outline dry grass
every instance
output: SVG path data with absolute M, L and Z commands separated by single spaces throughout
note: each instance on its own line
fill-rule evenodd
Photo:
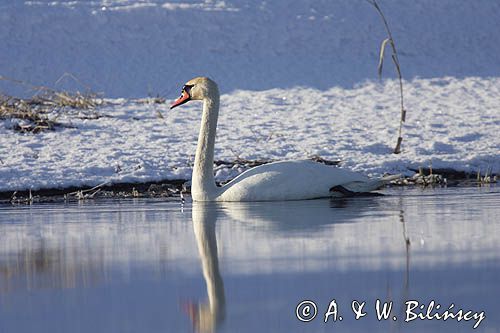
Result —
M 488 184 L 495 183 L 498 181 L 498 177 L 492 173 L 492 169 L 489 167 L 488 167 L 483 177 L 481 174 L 481 170 L 480 169 L 478 170 L 476 179 L 479 185 L 480 184 Z
M 259 160 L 250 160 L 242 158 L 236 155 L 236 157 L 233 161 L 219 160 L 214 160 L 214 165 L 216 168 L 222 166 L 229 168 L 238 167 L 247 168 L 251 168 L 265 164 L 276 162 L 276 160 L 267 159 Z M 329 160 L 325 159 L 318 155 L 311 155 L 308 159 L 315 162 L 320 163 L 327 165 L 333 166 L 337 166 L 341 164 L 341 161 L 337 160 Z
M 25 120 L 27 121 L 20 124 L 15 122 L 11 129 L 23 132 L 32 132 L 36 133 L 43 130 L 50 130 L 59 124 L 49 119 L 47 115 L 37 110 L 32 105 L 31 101 L 7 96 L 0 96 L 0 119 L 17 119 Z
M 17 80 L 5 78 L 0 76 L 0 80 L 8 81 L 13 83 L 29 87 L 34 92 L 32 96 L 27 98 L 23 98 L 10 96 L 0 93 L 0 119 L 6 119 L 23 120 L 13 122 L 12 129 L 18 131 L 36 133 L 47 130 L 51 130 L 60 126 L 69 127 L 58 121 L 58 118 L 63 114 L 68 114 L 74 111 L 78 112 L 77 117 L 85 119 L 96 119 L 100 117 L 94 108 L 103 104 L 103 100 L 93 93 L 89 91 L 85 93 L 77 92 L 60 91 L 45 87 L 37 87 Z

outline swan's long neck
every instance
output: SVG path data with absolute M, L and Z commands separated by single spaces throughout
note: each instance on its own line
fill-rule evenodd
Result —
M 214 178 L 213 171 L 214 149 L 219 108 L 219 93 L 217 88 L 211 89 L 210 93 L 203 101 L 203 110 L 200 130 L 195 158 L 194 163 L 192 179 L 192 196 L 197 200 L 209 199 L 217 193 L 217 189 Z

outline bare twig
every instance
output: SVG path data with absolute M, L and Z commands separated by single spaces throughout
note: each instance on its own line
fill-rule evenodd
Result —
M 399 133 L 396 146 L 395 147 L 393 153 L 397 154 L 401 153 L 402 135 L 402 130 L 403 124 L 406 119 L 406 110 L 404 106 L 404 98 L 403 83 L 400 65 L 397 51 L 393 37 L 387 21 L 383 13 L 376 0 L 365 0 L 370 4 L 376 9 L 382 19 L 384 25 L 388 36 L 389 37 L 382 42 L 379 58 L 378 74 L 381 78 L 382 73 L 384 54 L 386 45 L 389 44 L 391 45 L 392 53 L 391 57 L 393 62 L 395 66 L 399 81 L 400 93 L 400 100 L 401 114 L 399 128 Z
M 108 185 L 109 183 L 110 182 L 105 182 L 89 189 L 75 191 L 75 192 L 66 193 L 64 196 L 66 201 L 67 200 L 69 196 L 75 196 L 78 200 L 93 199 L 95 195 L 101 191 L 102 187 Z
M 254 160 L 250 160 L 239 157 L 236 157 L 236 159 L 232 161 L 219 160 L 215 160 L 214 163 L 215 167 L 222 166 L 226 166 L 230 168 L 236 166 L 240 166 L 249 167 L 249 168 L 261 165 L 271 163 L 277 161 L 270 159 Z M 340 165 L 341 161 L 335 160 L 328 160 L 323 158 L 318 155 L 311 155 L 308 159 L 315 162 L 327 165 L 334 166 Z

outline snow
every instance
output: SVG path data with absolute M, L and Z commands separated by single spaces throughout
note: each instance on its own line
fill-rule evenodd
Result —
M 183 83 L 195 76 L 206 75 L 217 81 L 223 94 L 215 152 L 216 159 L 295 159 L 318 155 L 328 159 L 343 161 L 342 166 L 373 176 L 389 173 L 411 174 L 419 167 L 448 168 L 469 172 L 500 171 L 499 101 L 500 89 L 500 37 L 497 32 L 500 19 L 500 3 L 494 1 L 468 2 L 457 5 L 455 1 L 425 2 L 379 0 L 396 38 L 405 82 L 407 121 L 403 129 L 403 152 L 399 156 L 390 153 L 396 142 L 399 119 L 398 83 L 388 59 L 385 65 L 383 82 L 376 80 L 378 49 L 385 36 L 380 18 L 365 1 L 159 1 L 104 1 L 33 1 L 0 5 L 1 40 L 0 75 L 40 85 L 73 90 L 87 86 L 109 98 L 106 105 L 95 110 L 100 119 L 80 119 L 73 113 L 64 115 L 57 120 L 72 126 L 37 134 L 21 134 L 10 129 L 17 120 L 0 120 L 0 191 L 94 185 L 106 182 L 141 182 L 170 179 L 189 179 L 198 131 L 201 105 L 193 102 L 170 112 L 167 105 L 139 103 L 132 98 L 160 94 L 170 100 L 178 96 Z M 27 87 L 0 80 L 0 91 L 9 94 L 31 94 Z M 219 181 L 234 177 L 240 170 L 219 169 L 216 174 Z M 65 73 L 72 73 L 79 82 L 66 78 L 57 81 Z
M 216 159 L 233 160 L 237 157 L 249 159 L 298 159 L 316 155 L 332 160 L 341 159 L 345 167 L 376 176 L 385 173 L 400 173 L 411 175 L 417 167 L 450 168 L 472 172 L 492 168 L 496 174 L 500 169 L 498 126 L 500 122 L 498 107 L 500 79 L 469 78 L 465 79 L 444 78 L 440 79 L 416 79 L 406 83 L 408 109 L 419 112 L 409 112 L 404 132 L 403 154 L 397 155 L 390 153 L 397 136 L 399 113 L 397 108 L 396 81 L 387 81 L 383 84 L 369 82 L 352 89 L 335 87 L 325 91 L 309 88 L 274 89 L 259 92 L 239 90 L 221 97 L 221 108 L 215 152 Z M 166 105 L 130 102 L 106 105 L 97 111 L 101 118 L 96 120 L 78 119 L 71 115 L 58 119 L 75 127 L 34 134 L 16 133 L 4 126 L 0 128 L 2 139 L 0 173 L 1 183 L 0 190 L 95 185 L 105 182 L 141 182 L 168 179 L 189 179 L 199 126 L 201 104 L 194 102 L 170 111 Z M 220 170 L 216 179 L 225 180 L 242 170 Z M 159 117 L 158 112 L 163 112 L 164 119 Z
M 317 0 L 288 0 L 266 1 L 242 0 L 141 1 L 137 0 L 63 1 L 13 1 L 0 4 L 1 75 L 40 85 L 52 86 L 65 73 L 71 73 L 87 86 L 110 97 L 141 97 L 151 94 L 176 95 L 178 84 L 196 76 L 205 75 L 220 83 L 224 93 L 238 89 L 258 90 L 304 86 L 327 90 L 335 85 L 350 88 L 367 79 L 375 79 L 380 44 L 386 35 L 382 22 L 376 11 L 364 0 L 345 1 Z M 461 78 L 472 76 L 500 77 L 500 35 L 498 29 L 500 18 L 500 2 L 494 0 L 457 2 L 453 0 L 431 1 L 400 1 L 378 0 L 390 23 L 399 50 L 403 74 L 408 79 L 419 77 L 429 78 L 449 76 Z M 26 92 L 24 87 L 19 88 L 0 81 L 0 90 L 15 93 Z M 387 61 L 385 77 L 393 76 L 394 72 Z M 63 81 L 60 86 L 73 87 L 69 82 Z

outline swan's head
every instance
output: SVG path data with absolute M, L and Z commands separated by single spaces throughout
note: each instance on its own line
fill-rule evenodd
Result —
M 218 88 L 216 83 L 212 80 L 206 77 L 198 77 L 189 81 L 184 85 L 182 89 L 181 96 L 174 101 L 170 108 L 171 109 L 178 106 L 183 104 L 191 100 L 203 100 L 208 97 L 213 97 L 218 96 Z

